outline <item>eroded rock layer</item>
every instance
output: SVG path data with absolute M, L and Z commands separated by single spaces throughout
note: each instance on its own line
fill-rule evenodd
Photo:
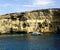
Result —
M 41 32 L 56 32 L 57 31 L 57 27 L 60 27 L 60 8 L 55 8 L 51 9 L 47 9 L 37 10 L 26 12 L 17 13 L 13 13 L 2 15 L 0 15 L 0 33 L 4 33 L 17 32 L 23 31 L 30 32 L 36 31 Z

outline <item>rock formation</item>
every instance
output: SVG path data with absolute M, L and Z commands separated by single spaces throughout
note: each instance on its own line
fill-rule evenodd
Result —
M 0 15 L 0 33 L 10 33 L 11 32 L 11 28 L 13 32 L 24 31 L 25 31 L 29 33 L 29 32 L 33 32 L 35 30 L 41 32 L 56 32 L 57 30 L 57 26 L 60 26 L 60 8 L 53 8 L 49 9 L 46 9 L 36 10 L 24 12 L 18 13 L 13 13 L 2 15 Z M 37 29 L 36 26 L 36 20 L 37 22 Z

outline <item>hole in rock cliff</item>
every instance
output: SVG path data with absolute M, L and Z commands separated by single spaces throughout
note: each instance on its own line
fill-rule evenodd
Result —
M 57 34 L 60 34 L 60 26 L 57 26 Z

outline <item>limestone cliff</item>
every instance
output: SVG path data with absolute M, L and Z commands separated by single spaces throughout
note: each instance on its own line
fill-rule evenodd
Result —
M 35 30 L 41 32 L 55 32 L 57 30 L 57 26 L 60 26 L 60 8 L 54 8 L 50 9 L 44 9 L 31 11 L 24 12 L 18 13 L 13 13 L 2 15 L 0 15 L 0 33 L 7 33 L 8 31 L 8 34 L 11 30 L 11 29 L 15 32 L 20 31 L 33 32 Z M 37 20 L 37 24 L 36 26 L 36 22 Z M 37 25 L 37 29 L 36 27 Z

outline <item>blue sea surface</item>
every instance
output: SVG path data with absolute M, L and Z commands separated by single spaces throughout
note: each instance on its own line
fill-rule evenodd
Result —
M 12 37 L 8 36 L 10 37 L 0 37 L 0 50 L 60 50 L 60 35 L 44 35 L 38 36 L 26 35 L 27 36 L 24 35 L 22 36 L 18 36 Z

